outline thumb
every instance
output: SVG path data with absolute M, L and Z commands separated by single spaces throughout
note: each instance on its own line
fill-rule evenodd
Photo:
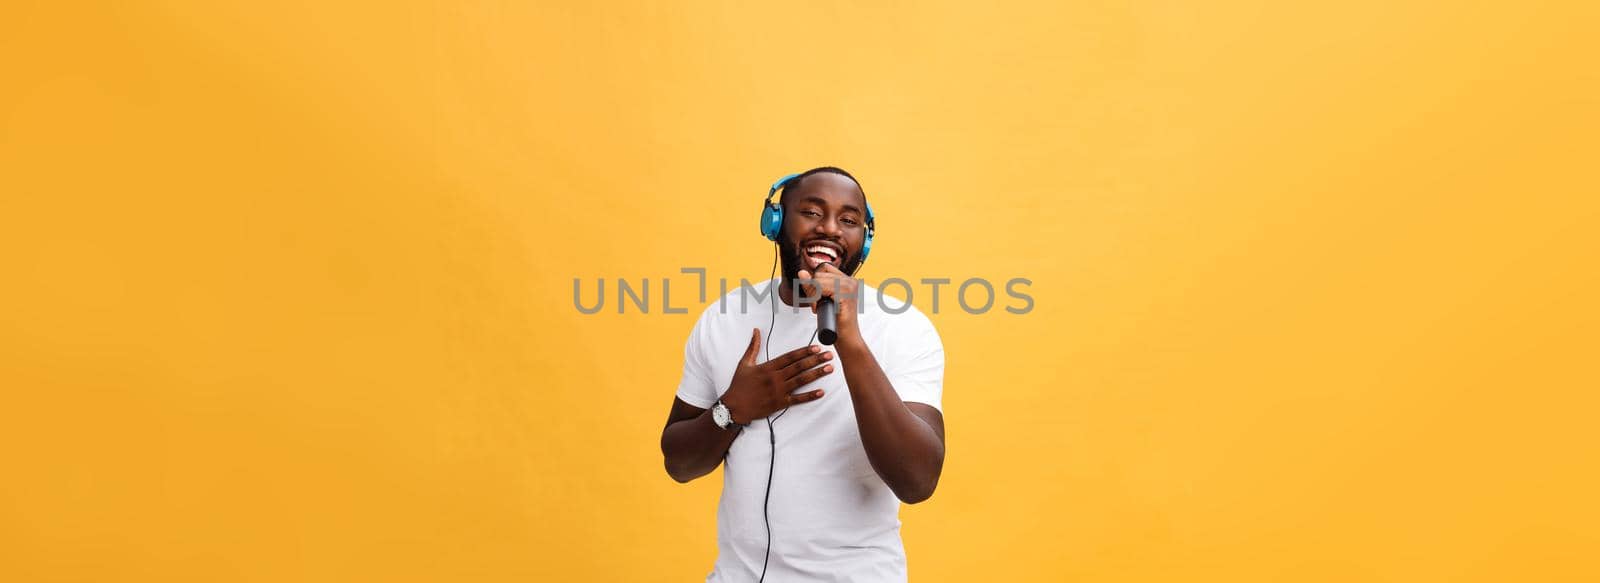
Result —
M 758 364 L 756 358 L 761 339 L 761 333 L 759 328 L 753 328 L 751 341 L 747 348 L 743 360 L 751 365 Z

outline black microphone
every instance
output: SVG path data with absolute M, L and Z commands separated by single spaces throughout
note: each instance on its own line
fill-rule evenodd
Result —
M 837 339 L 837 320 L 838 306 L 831 297 L 823 297 L 818 300 L 816 313 L 818 319 L 817 338 L 824 345 L 833 345 Z M 817 266 L 819 270 L 830 263 L 825 262 Z M 817 292 L 821 292 L 820 283 Z
M 835 302 L 830 298 L 824 298 L 820 299 L 817 308 L 818 325 L 817 334 L 818 340 L 824 345 L 833 345 L 837 339 L 837 312 L 838 308 Z

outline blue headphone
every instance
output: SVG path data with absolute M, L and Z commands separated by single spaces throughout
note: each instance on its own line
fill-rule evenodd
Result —
M 783 217 L 783 211 L 781 204 L 772 200 L 775 194 L 800 174 L 789 174 L 776 181 L 771 187 L 764 203 L 760 221 L 760 232 L 767 240 L 776 242 L 782 231 Z M 866 232 L 857 267 L 864 263 L 870 253 L 875 233 L 875 223 L 873 211 L 869 201 L 866 205 Z

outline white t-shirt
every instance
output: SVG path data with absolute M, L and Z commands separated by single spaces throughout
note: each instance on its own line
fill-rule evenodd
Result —
M 835 355 L 833 372 L 799 390 L 824 389 L 824 398 L 794 406 L 781 416 L 752 421 L 733 442 L 725 460 L 723 489 L 718 512 L 719 555 L 707 582 L 746 583 L 759 578 L 768 544 L 762 506 L 768 484 L 769 462 L 773 462 L 768 516 L 771 528 L 771 550 L 765 581 L 783 583 L 802 581 L 872 582 L 906 581 L 906 559 L 899 532 L 899 500 L 871 468 L 862 444 L 844 372 L 845 364 Z M 727 388 L 756 327 L 763 331 L 763 344 L 757 360 L 768 361 L 767 339 L 772 358 L 809 343 L 816 328 L 816 316 L 807 308 L 790 307 L 777 297 L 776 279 L 732 292 L 706 307 L 686 342 L 684 371 L 676 397 L 695 407 L 710 408 Z M 941 408 L 944 361 L 942 343 L 929 319 L 913 306 L 890 296 L 879 296 L 877 289 L 863 284 L 858 325 L 872 354 L 902 400 Z M 768 439 L 775 434 L 775 452 Z

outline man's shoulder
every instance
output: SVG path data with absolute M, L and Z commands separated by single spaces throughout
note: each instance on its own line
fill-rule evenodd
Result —
M 742 322 L 751 314 L 768 314 L 772 309 L 770 304 L 778 299 L 771 294 L 775 288 L 772 280 L 753 282 L 743 279 L 738 287 L 717 298 L 713 298 L 701 311 L 697 318 L 697 325 L 701 326 L 727 322 L 728 323 Z
M 931 319 L 915 305 L 897 296 L 887 293 L 883 289 L 862 283 L 862 296 L 859 300 L 862 306 L 864 314 L 873 314 L 873 318 L 879 318 L 899 328 L 934 330 L 934 326 Z

